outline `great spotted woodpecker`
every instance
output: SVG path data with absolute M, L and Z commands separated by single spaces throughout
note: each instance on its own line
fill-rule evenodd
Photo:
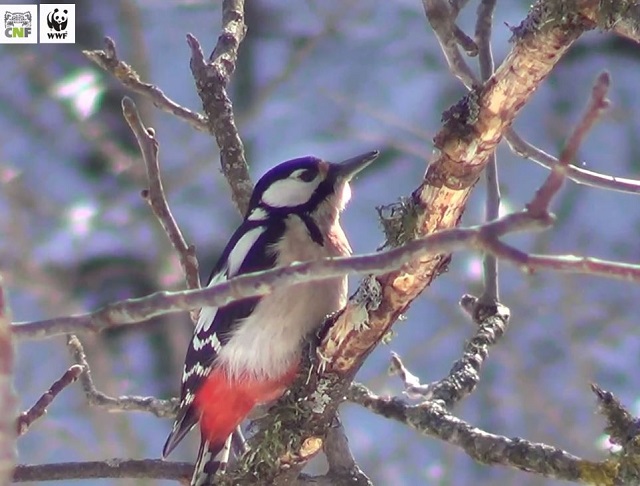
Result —
M 163 449 L 163 457 L 167 456 L 196 424 L 200 425 L 201 443 L 191 484 L 195 486 L 210 484 L 216 471 L 225 466 L 232 432 L 248 415 L 254 407 L 278 399 L 295 378 L 304 340 L 322 325 L 326 316 L 342 308 L 346 303 L 347 281 L 345 277 L 279 288 L 266 296 L 247 299 L 218 308 L 206 307 L 202 309 L 186 355 L 181 384 L 181 398 L 177 418 Z M 245 218 L 228 243 L 210 277 L 209 286 L 239 275 L 304 261 L 334 256 L 346 256 L 352 252 L 339 222 L 339 216 L 351 196 L 349 181 L 377 157 L 378 152 L 370 152 L 339 163 L 330 163 L 314 157 L 304 157 L 285 162 L 269 170 L 255 186 Z

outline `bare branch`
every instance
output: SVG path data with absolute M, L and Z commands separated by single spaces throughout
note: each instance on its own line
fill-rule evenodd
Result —
M 447 118 L 443 127 L 434 139 L 436 150 L 421 185 L 413 191 L 410 201 L 414 216 L 406 232 L 413 237 L 420 237 L 457 226 L 472 190 L 505 131 L 539 85 L 570 46 L 586 30 L 593 28 L 593 24 L 570 21 L 551 8 L 545 9 L 536 4 L 514 36 L 512 50 L 492 77 L 480 88 L 475 89 L 456 105 L 456 117 Z M 451 255 L 445 251 L 408 262 L 402 269 L 377 277 L 385 299 L 378 307 L 363 317 L 369 328 L 357 333 L 347 331 L 353 327 L 348 321 L 339 320 L 330 331 L 326 341 L 341 341 L 340 355 L 349 357 L 340 361 L 340 365 L 327 370 L 348 376 L 361 365 L 363 359 L 387 332 L 395 320 L 432 281 L 445 270 Z M 524 256 L 513 249 L 501 253 L 515 261 L 522 261 Z M 451 21 L 444 11 L 441 23 L 445 25 Z M 550 25 L 544 24 L 551 19 L 562 19 Z M 596 10 L 596 1 L 587 6 Z M 428 2 L 426 12 L 434 3 Z
M 498 240 L 507 233 L 538 230 L 549 226 L 553 220 L 548 214 L 541 219 L 533 218 L 530 212 L 522 211 L 479 226 L 446 230 L 409 242 L 401 247 L 378 253 L 349 257 L 332 258 L 302 263 L 236 277 L 220 284 L 202 289 L 177 292 L 158 292 L 144 297 L 111 303 L 94 312 L 39 321 L 14 324 L 14 335 L 19 339 L 39 339 L 56 335 L 89 331 L 98 332 L 105 329 L 143 321 L 160 315 L 199 308 L 205 306 L 222 306 L 241 299 L 268 294 L 277 287 L 332 278 L 349 273 L 381 275 L 403 267 L 409 262 L 435 254 L 473 248 L 489 252 L 516 265 L 521 270 L 528 273 L 541 270 L 594 275 L 636 283 L 640 283 L 640 265 L 636 265 L 600 260 L 588 257 L 536 255 L 524 253 Z
M 329 466 L 329 470 L 327 476 L 332 479 L 333 484 L 338 485 L 354 485 L 371 486 L 373 484 L 357 465 L 350 449 L 347 436 L 340 420 L 336 416 L 336 423 L 329 427 L 324 444 L 324 450 Z
M 534 214 L 546 213 L 552 198 L 557 194 L 564 182 L 567 168 L 576 158 L 578 149 L 588 133 L 604 111 L 609 106 L 609 102 L 606 98 L 610 83 L 609 73 L 603 72 L 597 78 L 593 88 L 591 97 L 585 113 L 569 137 L 559 159 L 559 163 L 554 165 L 549 176 L 538 190 L 534 199 L 528 204 L 527 209 Z
M 455 34 L 460 31 L 455 24 L 455 17 L 446 0 L 423 0 L 423 6 L 428 20 L 440 44 L 448 64 L 451 72 L 469 89 L 478 84 L 475 76 L 463 57 L 458 48 L 458 40 L 460 37 Z
M 483 81 L 487 80 L 494 74 L 494 64 L 491 46 L 491 40 L 493 19 L 493 15 L 495 8 L 496 0 L 482 0 L 478 7 L 476 24 L 475 29 L 475 36 L 478 47 L 479 61 L 480 70 Z
M 203 107 L 208 119 L 208 130 L 215 138 L 220 150 L 221 168 L 231 189 L 233 200 L 242 215 L 246 213 L 253 188 L 244 153 L 244 147 L 235 123 L 232 104 L 227 93 L 228 84 L 235 69 L 238 48 L 246 33 L 246 26 L 244 22 L 244 0 L 223 0 L 222 32 L 208 63 L 205 59 L 202 49 L 197 39 L 191 34 L 187 34 L 187 41 L 191 51 L 191 68 L 198 93 L 203 103 Z
M 625 37 L 640 44 L 640 3 L 633 1 L 627 1 L 623 2 L 615 1 L 611 1 L 606 3 L 600 3 L 599 9 L 585 9 L 581 13 L 586 16 L 589 20 L 597 24 L 599 28 L 610 31 L 618 35 Z
M 591 388 L 597 397 L 599 410 L 605 417 L 607 421 L 605 431 L 610 437 L 610 442 L 621 447 L 621 451 L 613 455 L 610 460 L 605 462 L 601 469 L 607 473 L 600 484 L 631 485 L 640 484 L 640 469 L 639 465 L 640 457 L 640 419 L 631 415 L 613 394 L 600 388 L 600 387 L 592 383 Z
M 635 180 L 607 175 L 584 169 L 576 165 L 570 165 L 566 167 L 566 177 L 571 180 L 579 184 L 583 184 L 588 186 L 625 193 L 640 194 L 640 180 Z M 512 127 L 505 134 L 505 139 L 510 146 L 511 150 L 522 157 L 527 158 L 549 169 L 560 163 L 558 159 L 524 140 L 516 132 Z
M 607 432 L 611 434 L 614 440 L 621 439 L 628 448 L 625 454 L 616 455 L 601 462 L 588 461 L 572 455 L 560 449 L 541 443 L 535 443 L 519 438 L 508 438 L 483 431 L 450 414 L 441 402 L 431 400 L 412 406 L 397 397 L 379 397 L 360 384 L 352 384 L 348 394 L 348 399 L 382 416 L 404 423 L 426 436 L 437 438 L 460 448 L 473 459 L 482 464 L 507 466 L 538 475 L 590 485 L 597 484 L 637 484 L 640 476 L 637 465 L 639 453 L 637 443 L 639 428 L 637 419 L 632 419 L 612 394 L 592 384 L 592 388 L 598 398 L 601 410 L 608 418 Z
M 465 344 L 462 357 L 454 363 L 447 376 L 441 380 L 425 385 L 421 385 L 418 379 L 407 370 L 398 356 L 393 353 L 391 371 L 400 375 L 405 385 L 405 392 L 409 397 L 440 401 L 446 408 L 450 408 L 472 393 L 480 379 L 480 369 L 489 352 L 489 348 L 497 343 L 504 333 L 508 325 L 510 314 L 509 309 L 499 304 L 489 305 L 484 304 L 474 297 L 466 295 L 461 299 L 461 304 L 472 316 L 474 320 L 479 326 L 475 336 Z
M 16 450 L 15 446 L 16 434 L 14 418 L 16 412 L 17 402 L 13 388 L 14 358 L 14 353 L 12 336 L 11 315 L 6 293 L 0 276 L 0 484 L 9 484 L 16 459 Z
M 419 238 L 429 234 L 441 235 L 458 225 L 472 190 L 503 135 L 532 94 L 571 45 L 585 32 L 594 28 L 595 24 L 578 15 L 562 15 L 562 5 L 543 1 L 535 4 L 526 19 L 514 30 L 513 48 L 502 64 L 483 86 L 476 87 L 444 117 L 444 126 L 434 138 L 435 151 L 421 185 L 413 191 L 410 201 L 411 219 L 401 230 L 411 238 Z M 351 298 L 344 312 L 338 316 L 324 337 L 318 351 L 325 367 L 319 378 L 321 385 L 338 391 L 323 396 L 320 404 L 312 400 L 308 416 L 302 413 L 309 425 L 302 435 L 305 441 L 324 435 L 317 430 L 325 431 L 331 414 L 341 400 L 341 393 L 369 354 L 385 335 L 398 317 L 433 280 L 445 271 L 451 257 L 450 252 L 434 253 L 407 262 L 401 269 L 379 276 L 375 279 L 382 298 L 373 307 L 361 306 Z M 549 260 L 539 260 L 503 243 L 487 231 L 478 236 L 484 248 L 500 257 L 520 264 L 521 269 L 535 270 L 530 265 L 534 261 L 558 268 L 576 265 L 576 257 L 553 257 Z M 443 4 L 424 0 L 426 12 L 432 6 L 440 7 L 438 21 L 445 25 L 451 23 Z M 594 0 L 580 2 L 581 13 L 598 11 L 599 3 Z M 616 267 L 618 278 L 631 278 L 628 266 Z M 579 266 L 595 268 L 602 263 L 579 258 Z M 300 396 L 309 396 L 313 391 L 303 389 Z M 445 47 L 451 45 L 450 39 L 443 39 Z M 317 404 L 323 412 L 319 413 L 313 408 Z M 271 470 L 265 477 L 278 473 Z M 553 219 L 547 212 L 546 218 Z M 301 390 L 306 386 L 298 385 Z
M 115 458 L 101 461 L 57 463 L 33 465 L 18 465 L 13 473 L 13 483 L 32 482 L 65 481 L 80 479 L 104 479 L 108 478 L 127 479 L 149 479 L 178 481 L 183 484 L 188 484 L 193 470 L 193 464 L 184 462 L 172 462 L 156 459 L 148 459 L 136 460 Z M 340 484 L 333 481 L 327 476 L 313 476 L 301 475 L 300 479 L 294 483 L 295 485 L 330 486 L 340 486 Z
M 154 85 L 142 81 L 136 71 L 128 64 L 118 58 L 115 42 L 111 38 L 105 37 L 105 50 L 82 51 L 84 55 L 103 69 L 111 74 L 115 77 L 126 87 L 134 92 L 138 93 L 151 100 L 156 107 L 166 112 L 173 114 L 179 119 L 185 121 L 198 131 L 208 131 L 207 120 L 203 115 L 192 111 L 176 103 L 165 95 L 161 89 Z
M 442 18 L 424 7 L 430 24 L 439 40 L 444 54 L 452 73 L 469 89 L 480 83 L 473 72 L 450 39 L 451 35 L 451 23 L 450 18 Z M 640 193 L 640 181 L 593 172 L 571 164 L 566 170 L 566 177 L 580 184 L 621 192 L 636 194 Z M 559 163 L 558 159 L 527 142 L 518 135 L 512 127 L 508 127 L 504 132 L 505 139 L 513 151 L 521 156 L 532 160 L 545 167 L 550 169 Z M 603 28 L 611 28 L 614 32 L 633 38 L 633 40 L 640 41 L 640 30 L 635 31 L 635 38 L 622 33 L 627 25 L 626 31 L 633 31 L 628 27 L 635 17 L 631 16 L 627 17 L 618 17 L 617 21 Z M 591 20 L 596 20 L 592 10 L 585 10 Z M 436 0 L 434 5 L 439 5 L 440 0 Z M 458 14 L 453 5 L 454 13 Z M 440 11 L 436 8 L 435 13 Z
M 486 81 L 493 75 L 494 65 L 491 42 L 493 14 L 497 0 L 482 0 L 478 7 L 475 35 L 478 48 L 480 69 L 482 80 Z M 501 197 L 499 183 L 499 178 L 496 152 L 489 155 L 485 174 L 487 186 L 487 191 L 485 207 L 485 218 L 487 222 L 498 218 L 499 214 Z M 486 253 L 483 258 L 483 273 L 484 289 L 480 300 L 485 304 L 496 304 L 499 300 L 499 285 L 498 260 L 494 255 Z
M 82 367 L 82 372 L 79 377 L 80 382 L 88 402 L 90 405 L 104 408 L 110 411 L 141 411 L 151 413 L 160 418 L 175 416 L 178 403 L 178 399 L 166 400 L 162 400 L 155 397 L 122 396 L 118 397 L 111 397 L 98 390 L 93 381 L 90 370 L 83 347 L 79 339 L 75 335 L 70 335 L 67 340 L 67 344 L 75 362 Z
M 145 127 L 139 116 L 136 106 L 131 98 L 125 97 L 122 101 L 123 114 L 138 142 L 146 168 L 149 185 L 148 190 L 143 191 L 143 195 L 165 231 L 172 245 L 179 257 L 180 264 L 183 270 L 188 288 L 193 289 L 200 288 L 198 264 L 195 254 L 195 247 L 187 244 L 171 212 L 167 202 L 160 174 L 158 155 L 159 145 L 152 128 Z
M 615 444 L 619 445 L 626 449 L 633 448 L 636 455 L 640 452 L 638 449 L 637 438 L 640 433 L 640 421 L 625 409 L 619 400 L 610 392 L 604 390 L 595 384 L 591 384 L 591 388 L 597 398 L 600 412 L 607 420 L 607 424 L 605 431 L 610 437 L 610 441 Z
M 349 390 L 348 399 L 375 413 L 408 425 L 425 436 L 436 438 L 460 448 L 478 463 L 492 465 L 501 465 L 548 477 L 591 484 L 594 476 L 589 477 L 585 472 L 588 465 L 593 473 L 595 464 L 585 461 L 562 450 L 542 443 L 535 443 L 519 438 L 509 438 L 485 432 L 450 414 L 440 402 L 428 401 L 421 404 L 412 406 L 398 398 L 379 397 L 360 384 L 353 384 Z
M 190 478 L 194 464 L 182 462 L 169 462 L 157 459 L 130 460 L 120 459 L 109 459 L 104 461 L 77 462 L 31 465 L 17 465 L 13 475 L 13 482 L 37 482 L 69 480 L 77 479 L 120 478 L 145 479 L 186 480 Z
M 47 408 L 62 390 L 76 381 L 84 369 L 81 365 L 72 365 L 62 376 L 62 377 L 52 384 L 52 386 L 42 395 L 30 409 L 20 414 L 16 420 L 16 430 L 17 436 L 21 436 L 25 434 L 33 423 L 41 417 L 47 412 Z

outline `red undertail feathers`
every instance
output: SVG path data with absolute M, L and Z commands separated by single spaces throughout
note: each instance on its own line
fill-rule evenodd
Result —
M 267 380 L 259 380 L 255 378 L 242 376 L 237 379 L 230 380 L 223 368 L 214 368 L 196 393 L 194 403 L 200 414 L 200 426 L 203 436 L 209 443 L 211 448 L 223 447 L 226 440 L 240 423 L 245 419 L 256 405 L 267 403 L 280 397 L 296 376 L 297 364 L 287 372 L 278 378 Z

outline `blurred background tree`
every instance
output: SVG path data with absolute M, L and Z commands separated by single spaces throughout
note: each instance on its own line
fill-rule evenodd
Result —
M 218 36 L 221 12 L 219 2 L 123 0 L 119 2 L 78 2 L 76 45 L 4 45 L 0 50 L 4 81 L 0 86 L 0 261 L 16 321 L 28 321 L 93 309 L 107 302 L 184 286 L 181 271 L 165 235 L 139 194 L 147 181 L 136 143 L 121 114 L 120 101 L 127 90 L 84 57 L 80 50 L 101 48 L 105 34 L 115 39 L 121 55 L 143 78 L 161 87 L 173 100 L 197 111 L 201 107 L 189 69 L 185 33 L 192 32 L 208 50 Z M 423 175 L 442 112 L 465 93 L 464 87 L 451 76 L 419 1 L 308 0 L 296 3 L 259 0 L 246 3 L 248 34 L 241 47 L 231 93 L 253 180 L 279 161 L 311 153 L 333 161 L 370 149 L 381 149 L 383 158 L 355 183 L 353 200 L 343 222 L 356 253 L 373 252 L 383 241 L 374 207 L 392 202 L 413 190 Z M 541 274 L 526 277 L 505 264 L 501 269 L 502 300 L 512 311 L 512 328 L 488 360 L 478 390 L 455 411 L 471 423 L 496 433 L 548 443 L 588 457 L 608 447 L 588 384 L 595 381 L 638 409 L 640 343 L 635 320 L 640 311 L 640 290 L 624 283 L 584 276 Z M 557 66 L 514 123 L 519 132 L 548 152 L 556 154 L 582 109 L 596 74 L 606 68 L 613 74 L 612 109 L 580 150 L 592 170 L 632 178 L 640 171 L 636 134 L 640 125 L 638 46 L 620 38 L 593 33 L 583 36 Z M 163 180 L 171 208 L 188 241 L 197 246 L 203 281 L 239 219 L 219 170 L 217 148 L 212 138 L 136 97 L 145 124 L 153 126 L 160 142 Z M 400 383 L 386 374 L 391 349 L 427 383 L 446 374 L 471 329 L 456 303 L 463 293 L 481 291 L 482 261 L 478 254 L 456 253 L 448 273 L 414 303 L 389 344 L 379 346 L 356 377 L 379 394 L 400 394 Z M 356 460 L 376 484 L 497 484 L 552 485 L 561 483 L 511 470 L 479 466 L 457 449 L 423 438 L 406 428 L 346 403 L 341 410 Z M 112 457 L 158 457 L 171 423 L 143 413 L 110 414 L 88 407 L 79 387 L 72 387 L 56 400 L 48 415 L 18 441 L 20 463 L 96 460 Z M 191 324 L 186 313 L 83 338 L 96 383 L 106 393 L 175 396 Z M 640 207 L 631 196 L 568 183 L 554 206 L 559 221 L 551 232 L 507 238 L 520 248 L 541 253 L 573 253 L 631 262 L 639 260 Z M 22 409 L 33 403 L 70 364 L 64 338 L 19 342 L 16 383 Z M 498 156 L 504 212 L 522 208 L 548 172 L 500 147 Z M 498 64 L 509 51 L 510 25 L 517 25 L 527 14 L 530 1 L 499 1 L 494 22 L 493 49 Z M 484 187 L 479 183 L 466 210 L 463 225 L 483 221 Z M 465 8 L 458 19 L 463 30 L 473 32 L 475 8 Z M 197 445 L 195 436 L 175 453 L 177 459 L 192 460 Z M 149 484 L 154 481 L 101 480 L 100 484 Z

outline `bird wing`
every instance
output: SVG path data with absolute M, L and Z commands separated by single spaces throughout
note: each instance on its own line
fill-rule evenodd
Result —
M 196 393 L 212 370 L 219 351 L 231 337 L 234 324 L 240 320 L 247 318 L 255 309 L 262 297 L 253 297 L 230 303 L 220 308 L 210 307 L 203 307 L 186 355 L 182 378 L 180 402 L 175 422 L 163 449 L 163 457 L 167 456 L 195 425 L 199 417 L 193 403 Z M 228 243 L 211 275 L 208 286 L 221 283 L 235 276 L 267 269 L 275 267 L 277 262 L 275 252 L 271 251 L 275 243 L 281 238 L 284 227 L 284 221 L 269 221 L 268 225 L 263 221 L 246 221 L 238 228 Z

